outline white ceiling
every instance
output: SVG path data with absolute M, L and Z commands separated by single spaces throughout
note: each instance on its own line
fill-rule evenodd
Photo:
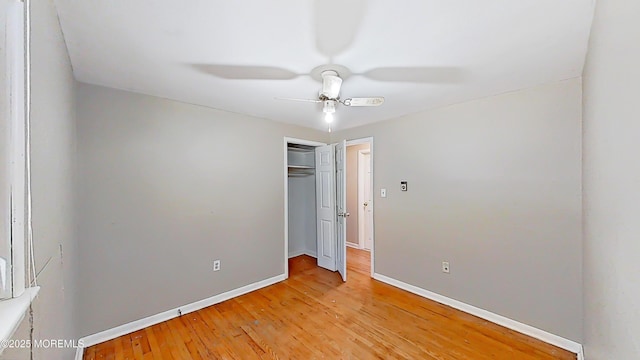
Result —
M 326 64 L 339 64 L 354 74 L 345 77 L 340 97 L 383 96 L 386 102 L 378 108 L 338 108 L 333 129 L 342 129 L 391 118 L 427 109 L 581 75 L 586 52 L 594 0 L 408 0 L 403 1 L 361 0 L 225 0 L 55 0 L 77 81 L 108 86 L 319 129 L 326 129 L 319 104 L 282 101 L 273 97 L 317 98 L 321 83 L 308 75 L 313 69 Z M 359 75 L 379 68 L 418 67 L 405 81 L 377 81 L 381 74 L 401 78 L 403 74 L 398 68 L 369 72 L 370 77 Z M 286 80 L 265 80 L 231 79 L 227 77 L 252 77 L 256 75 L 290 78 Z M 422 68 L 433 66 L 446 68 L 440 72 Z

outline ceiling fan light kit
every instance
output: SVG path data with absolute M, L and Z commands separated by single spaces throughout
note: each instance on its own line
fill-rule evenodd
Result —
M 325 113 L 324 116 L 324 120 L 329 124 L 333 122 L 334 120 L 334 114 L 332 113 Z
M 326 100 L 324 101 L 323 112 L 326 113 L 335 113 L 336 110 L 335 105 L 335 100 Z
M 334 118 L 334 114 L 336 110 L 335 103 L 337 102 L 334 100 L 324 100 L 323 110 L 324 116 L 324 120 L 329 124 L 333 122 Z
M 348 98 L 344 100 L 340 100 L 340 91 L 343 80 L 337 70 L 326 69 L 321 72 L 322 86 L 317 99 L 275 98 L 281 100 L 287 100 L 308 102 L 323 103 L 323 108 L 324 120 L 329 124 L 333 122 L 337 103 L 350 107 L 375 106 L 381 105 L 384 101 L 384 97 Z

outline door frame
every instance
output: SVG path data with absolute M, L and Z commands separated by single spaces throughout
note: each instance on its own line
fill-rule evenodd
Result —
M 365 144 L 369 144 L 370 160 L 370 169 L 371 173 L 370 182 L 370 188 L 373 194 L 372 197 L 375 198 L 375 190 L 374 186 L 375 182 L 374 180 L 375 176 L 374 167 L 374 137 L 364 137 L 366 138 L 361 138 L 349 140 L 346 141 L 346 146 L 348 147 L 354 145 Z M 370 266 L 371 270 L 370 274 L 373 278 L 375 271 L 375 208 L 377 201 L 373 200 L 372 217 L 372 222 L 371 237 L 372 237 L 370 253 Z
M 346 153 L 347 149 L 346 140 L 343 140 L 331 146 L 334 148 L 335 170 L 335 204 L 336 214 L 335 231 L 334 235 L 336 240 L 337 249 L 335 258 L 337 271 L 341 276 L 343 282 L 347 282 L 347 246 L 346 242 L 348 214 L 346 193 L 347 189 L 346 175 L 347 167 L 346 162 L 347 158 Z
M 357 186 L 358 192 L 357 196 L 358 202 L 358 249 L 366 249 L 365 242 L 366 244 L 366 239 L 365 235 L 366 231 L 366 223 L 365 219 L 367 213 L 363 207 L 361 207 L 366 194 L 364 192 L 364 172 L 363 159 L 365 155 L 369 155 L 369 168 L 371 165 L 371 161 L 370 150 L 358 150 L 357 165 L 358 176 L 357 181 Z M 370 186 L 371 198 L 373 197 L 373 190 Z M 371 187 L 371 175 L 369 181 Z
M 283 142 L 283 150 L 284 156 L 283 167 L 284 199 L 284 271 L 285 279 L 289 277 L 289 269 L 288 265 L 289 253 L 288 249 L 289 241 L 288 225 L 289 215 L 288 203 L 289 198 L 288 189 L 288 143 L 318 147 L 328 145 L 325 143 L 308 140 L 289 137 L 284 137 Z

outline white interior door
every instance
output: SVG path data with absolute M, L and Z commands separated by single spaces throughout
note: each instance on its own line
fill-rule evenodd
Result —
M 347 218 L 349 215 L 346 208 L 346 174 L 345 170 L 346 162 L 346 141 L 343 140 L 342 142 L 335 145 L 336 171 L 336 192 L 337 210 L 337 228 L 336 235 L 337 241 L 336 264 L 337 269 L 344 282 L 347 278 L 346 243 L 346 226 Z
M 332 271 L 336 271 L 336 217 L 336 191 L 335 187 L 336 183 L 335 178 L 336 171 L 335 164 L 335 145 L 328 145 L 324 146 L 316 147 L 315 151 L 316 161 L 316 189 L 317 223 L 317 265 Z
M 363 191 L 365 199 L 364 205 L 364 237 L 364 248 L 371 251 L 372 245 L 373 214 L 373 199 L 371 182 L 371 158 L 370 153 L 364 153 L 362 158 L 364 170 L 363 173 L 364 177 L 363 182 Z

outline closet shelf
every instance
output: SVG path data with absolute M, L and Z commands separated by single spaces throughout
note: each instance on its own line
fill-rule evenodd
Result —
M 302 145 L 298 147 L 292 146 L 291 145 L 287 147 L 288 152 L 289 151 L 300 152 L 308 153 L 306 152 L 314 152 L 314 147 L 304 146 L 302 146 Z
M 288 165 L 288 168 L 291 169 L 315 169 L 315 167 L 304 165 Z

